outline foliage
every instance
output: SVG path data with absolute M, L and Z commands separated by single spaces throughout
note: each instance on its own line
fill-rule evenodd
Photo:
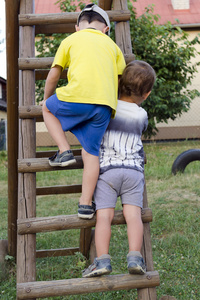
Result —
M 144 109 L 148 112 L 149 120 L 149 124 L 147 134 L 149 136 L 156 133 L 156 122 L 165 122 L 169 119 L 173 120 L 183 112 L 188 111 L 191 102 L 195 97 L 200 96 L 200 93 L 194 89 L 192 90 L 188 88 L 197 72 L 197 67 L 200 63 L 192 63 L 192 58 L 200 54 L 196 49 L 195 45 L 200 44 L 200 39 L 198 35 L 190 41 L 188 34 L 179 27 L 175 27 L 169 22 L 164 25 L 160 25 L 156 24 L 160 17 L 159 15 L 153 15 L 153 5 L 146 8 L 146 12 L 138 18 L 136 10 L 129 0 L 129 8 L 131 12 L 130 28 L 131 30 L 131 40 L 134 54 L 136 59 L 147 61 L 155 69 L 157 76 L 156 83 L 151 94 L 143 104 Z
M 200 63 L 192 63 L 192 58 L 200 54 L 194 46 L 200 43 L 199 35 L 190 41 L 187 33 L 178 27 L 173 27 L 170 22 L 164 25 L 160 25 L 156 24 L 161 16 L 153 14 L 153 5 L 146 8 L 146 12 L 138 18 L 135 9 L 130 1 L 128 1 L 129 10 L 131 11 L 130 27 L 131 31 L 131 40 L 134 54 L 136 59 L 140 59 L 146 61 L 153 66 L 157 75 L 157 79 L 151 94 L 143 104 L 144 109 L 148 112 L 149 120 L 149 125 L 146 134 L 149 137 L 155 134 L 157 130 L 156 125 L 159 122 L 167 122 L 168 118 L 174 120 L 184 112 L 188 111 L 191 102 L 195 97 L 200 96 L 200 92 L 195 89 L 191 90 L 189 87 L 197 71 L 197 67 Z M 40 56 L 54 56 L 57 49 L 61 41 L 68 34 L 54 34 L 51 36 L 40 35 L 40 40 L 36 42 L 36 48 Z M 61 11 L 76 11 L 76 6 L 70 0 L 58 0 L 55 4 L 59 4 Z M 44 81 L 38 81 L 36 84 L 36 97 L 37 101 L 41 101 L 43 97 Z M 111 38 L 114 40 L 114 24 L 112 24 Z M 85 3 L 79 0 L 79 9 L 82 9 Z M 63 84 L 67 80 L 59 80 L 59 86 Z

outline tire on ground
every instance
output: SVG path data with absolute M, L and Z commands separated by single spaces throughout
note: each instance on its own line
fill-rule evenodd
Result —
M 172 166 L 172 172 L 175 176 L 177 172 L 181 172 L 183 173 L 186 167 L 189 163 L 193 161 L 200 160 L 200 149 L 192 149 L 185 151 L 178 155 L 174 162 Z

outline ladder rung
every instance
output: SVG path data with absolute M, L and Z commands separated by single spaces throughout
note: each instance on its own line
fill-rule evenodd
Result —
M 19 17 L 19 25 L 22 26 L 40 25 L 55 24 L 69 24 L 73 23 L 76 24 L 79 13 L 80 12 L 66 12 L 64 13 L 41 14 L 20 14 Z M 107 12 L 111 22 L 129 21 L 130 19 L 130 15 L 131 15 L 129 10 L 111 10 Z
M 59 230 L 67 230 L 85 228 L 90 228 L 95 226 L 96 222 L 96 216 L 90 220 L 80 219 L 77 215 L 65 215 L 45 217 L 32 218 L 22 219 L 18 219 L 17 223 L 18 225 L 18 234 L 24 234 L 44 232 L 49 232 Z M 112 225 L 117 225 L 126 224 L 123 214 L 122 210 L 116 210 L 112 223 Z M 152 221 L 152 212 L 150 208 L 144 208 L 141 213 L 142 221 L 145 223 Z
M 17 295 L 18 299 L 25 299 L 51 297 L 70 295 L 84 294 L 107 291 L 127 290 L 134 289 L 149 288 L 158 286 L 160 282 L 159 275 L 157 271 L 152 271 L 142 275 L 133 275 L 127 274 L 111 275 L 89 278 L 78 278 L 62 280 L 50 281 L 43 281 L 20 283 L 17 284 Z
M 18 65 L 20 70 L 27 70 L 44 69 L 50 69 L 54 59 L 54 57 L 41 57 L 37 58 L 33 57 L 28 58 L 19 58 L 18 61 Z M 134 54 L 125 54 L 124 56 L 127 63 L 135 58 Z
M 35 72 L 35 78 L 36 82 L 38 80 L 46 80 L 47 76 L 49 72 L 49 69 L 36 69 Z M 65 69 L 61 74 L 60 79 L 65 79 L 66 81 L 67 75 L 67 69 Z
M 82 186 L 81 184 L 77 185 L 79 184 L 75 185 L 69 185 L 65 186 L 63 185 L 51 186 L 37 187 L 36 190 L 36 195 L 38 196 L 45 195 L 49 195 L 62 194 L 81 193 L 82 191 Z
M 63 170 L 82 169 L 83 167 L 82 157 L 81 156 L 77 156 L 74 158 L 78 161 L 74 164 L 66 167 L 53 167 L 49 165 L 48 158 L 38 158 L 22 159 L 18 159 L 18 172 L 21 173 L 28 173 L 39 172 L 50 171 Z
M 18 63 L 19 69 L 24 70 L 44 69 L 50 69 L 53 62 L 54 57 L 41 57 L 39 58 L 32 57 L 28 58 L 20 58 L 18 59 Z
M 54 155 L 56 151 L 57 150 L 48 150 L 46 151 L 37 151 L 36 153 L 36 157 L 39 158 L 50 157 Z M 81 154 L 82 149 L 80 148 L 78 149 L 71 149 L 73 153 L 74 156 L 80 156 Z
M 53 257 L 61 256 L 65 256 L 74 255 L 75 253 L 80 251 L 80 248 L 78 247 L 74 248 L 65 248 L 55 249 L 41 250 L 37 250 L 36 253 L 36 258 Z
M 42 117 L 43 119 L 42 110 L 42 106 L 38 105 L 30 105 L 26 106 L 19 106 L 19 118 L 23 119 L 38 118 Z

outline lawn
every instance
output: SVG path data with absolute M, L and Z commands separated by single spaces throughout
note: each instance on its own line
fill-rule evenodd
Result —
M 199 230 L 200 224 L 199 220 L 200 204 L 200 161 L 190 163 L 183 174 L 171 175 L 172 164 L 178 154 L 189 149 L 200 148 L 200 141 L 185 141 L 170 143 L 145 143 L 144 146 L 147 157 L 147 163 L 145 167 L 145 173 L 149 206 L 153 212 L 153 221 L 151 225 L 152 246 L 153 250 L 154 267 L 160 274 L 160 285 L 157 289 L 158 300 L 163 295 L 173 296 L 178 300 L 188 300 L 199 299 L 200 292 L 199 269 L 200 259 L 199 249 L 200 243 Z M 81 271 L 88 263 L 81 254 L 77 252 L 76 256 L 37 259 L 37 280 L 51 280 L 81 277 Z M 76 213 L 79 194 L 73 195 L 41 196 L 37 198 L 37 216 L 44 216 Z M 110 252 L 112 259 L 113 274 L 127 273 L 126 262 L 126 255 L 128 251 L 128 245 L 125 225 L 113 226 Z M 49 233 L 41 233 L 37 235 L 37 249 L 44 249 L 68 247 L 77 247 L 79 242 L 79 230 L 72 230 Z M 0 299 L 5 300 L 16 299 L 16 267 L 14 258 L 7 256 L 5 263 L 0 266 Z M 7 239 L 7 157 L 5 152 L 0 152 L 0 209 L 1 213 L 0 226 L 0 239 Z M 37 173 L 37 186 L 47 186 L 59 184 L 81 183 L 82 171 L 60 171 L 41 173 Z M 103 300 L 114 299 L 136 300 L 137 296 L 136 291 L 127 291 L 109 292 L 75 296 L 56 297 L 47 299 L 99 299 Z M 121 208 L 120 201 L 117 208 Z

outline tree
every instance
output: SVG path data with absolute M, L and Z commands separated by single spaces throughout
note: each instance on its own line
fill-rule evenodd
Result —
M 194 45 L 200 44 L 200 39 L 197 35 L 191 42 L 187 33 L 178 27 L 174 27 L 170 22 L 164 25 L 158 25 L 159 15 L 153 15 L 153 5 L 147 7 L 144 14 L 138 17 L 135 9 L 129 0 L 128 5 L 131 12 L 130 26 L 131 32 L 131 38 L 133 50 L 136 59 L 143 60 L 149 63 L 156 70 L 157 78 L 152 93 L 143 104 L 144 109 L 148 112 L 149 120 L 149 125 L 146 134 L 149 137 L 156 134 L 157 130 L 156 123 L 161 122 L 167 122 L 168 118 L 174 120 L 184 112 L 188 111 L 191 102 L 195 97 L 200 96 L 200 92 L 195 89 L 191 90 L 189 87 L 197 72 L 197 66 L 200 65 L 200 62 L 192 63 L 191 59 L 200 54 L 196 49 Z M 52 38 L 42 35 L 42 39 L 36 43 L 37 51 L 41 53 L 40 56 L 54 56 L 60 41 L 65 36 L 56 34 Z M 66 11 L 73 11 L 77 8 L 71 4 L 71 1 L 58 0 L 56 3 L 60 5 L 61 10 Z M 41 98 L 41 84 L 36 86 L 39 93 Z M 111 38 L 114 38 L 114 27 L 112 24 L 112 29 Z M 79 8 L 83 8 L 83 2 L 79 2 Z
M 149 119 L 149 124 L 147 134 L 149 136 L 157 133 L 156 122 L 167 122 L 168 118 L 173 120 L 184 112 L 189 110 L 191 101 L 200 94 L 196 89 L 190 90 L 188 89 L 191 84 L 192 80 L 197 72 L 197 67 L 200 63 L 192 63 L 191 59 L 200 53 L 196 50 L 195 45 L 200 43 L 199 36 L 190 41 L 188 34 L 179 27 L 175 27 L 169 22 L 164 25 L 158 25 L 157 22 L 161 16 L 153 14 L 153 5 L 146 8 L 146 12 L 138 18 L 136 12 L 129 0 L 129 8 L 131 12 L 130 29 L 131 27 L 131 39 L 135 58 L 144 60 L 150 64 L 155 69 L 157 76 L 156 82 L 152 92 L 148 99 L 143 104 L 143 106 L 148 113 Z

